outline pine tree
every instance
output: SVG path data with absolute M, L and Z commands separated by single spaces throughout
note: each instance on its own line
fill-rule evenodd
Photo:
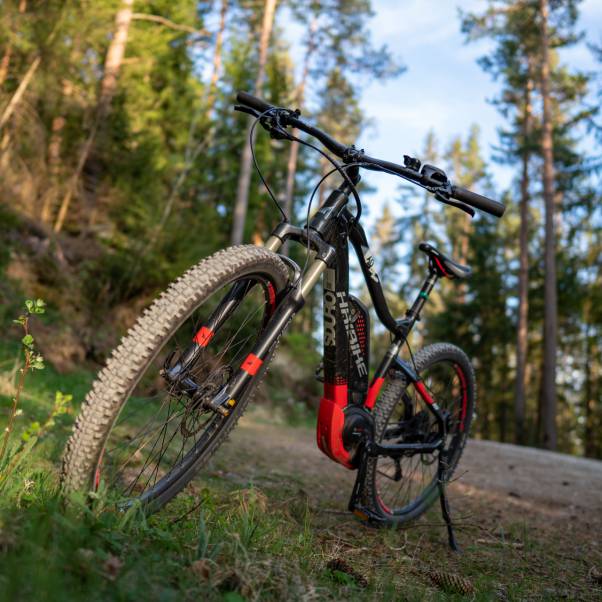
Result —
M 232 244 L 241 244 L 243 240 L 245 222 L 247 213 L 252 164 L 251 145 L 254 140 L 254 135 L 249 145 L 245 144 L 241 157 L 238 183 L 233 218 L 233 223 L 231 240 Z M 276 11 L 277 0 L 265 0 L 262 23 L 259 39 L 257 73 L 253 89 L 254 94 L 259 97 L 263 96 L 263 87 L 270 39 Z M 252 121 L 249 125 L 247 139 L 251 133 Z M 256 130 L 252 130 L 255 135 Z

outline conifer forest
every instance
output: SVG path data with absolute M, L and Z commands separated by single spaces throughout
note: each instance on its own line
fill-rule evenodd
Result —
M 386 577 L 368 577 L 370 596 L 362 597 L 363 580 L 341 560 L 318 570 L 298 534 L 289 543 L 303 569 L 292 569 L 270 534 L 302 528 L 307 512 L 296 497 L 282 522 L 248 527 L 249 515 L 277 503 L 252 487 L 230 494 L 238 535 L 232 540 L 218 501 L 210 501 L 198 533 L 198 511 L 190 515 L 192 544 L 166 543 L 167 525 L 87 516 L 86 527 L 56 535 L 58 519 L 49 521 L 42 499 L 60 516 L 59 503 L 32 474 L 56 471 L 66 439 L 91 381 L 134 321 L 170 283 L 202 259 L 233 244 L 263 245 L 281 218 L 255 168 L 255 162 L 290 222 L 305 225 L 311 192 L 333 166 L 310 147 L 272 138 L 247 115 L 232 110 L 241 89 L 280 107 L 298 108 L 304 118 L 346 145 L 359 142 L 371 155 L 375 115 L 365 97 L 367 84 L 403 89 L 417 57 L 382 42 L 374 23 L 381 5 L 394 6 L 403 20 L 405 0 L 0 0 L 0 423 L 5 430 L 0 465 L 0 562 L 44 563 L 42 551 L 56 537 L 55 577 L 32 579 L 46 596 L 36 597 L 25 579 L 13 582 L 0 569 L 0 599 L 66 599 L 83 597 L 88 583 L 103 583 L 89 599 L 132 599 L 148 585 L 151 599 L 191 599 L 206 587 L 210 599 L 437 599 L 435 589 L 461 596 L 477 588 L 485 599 L 597 599 L 602 581 L 599 548 L 591 566 L 573 565 L 580 586 L 532 584 L 495 598 L 496 585 L 460 563 L 444 567 L 447 573 L 415 568 L 421 553 L 406 548 L 404 579 L 423 579 L 424 587 L 404 596 Z M 596 37 L 583 27 L 581 0 L 488 0 L 457 4 L 453 26 L 464 49 L 484 48 L 475 66 L 496 92 L 474 97 L 474 105 L 493 106 L 498 124 L 494 140 L 484 142 L 482 122 L 449 136 L 425 120 L 420 147 L 407 147 L 400 129 L 397 156 L 379 157 L 401 163 L 404 153 L 443 168 L 455 183 L 506 204 L 502 220 L 478 213 L 473 219 L 399 179 L 384 198 L 368 172 L 362 173 L 363 221 L 390 308 L 401 318 L 422 284 L 427 260 L 417 245 L 427 240 L 473 270 L 472 279 L 440 282 L 410 340 L 413 352 L 434 341 L 448 341 L 464 349 L 475 367 L 477 397 L 471 437 L 602 461 L 602 21 Z M 285 335 L 256 402 L 258 412 L 281 411 L 286 429 L 298 424 L 313 428 L 323 386 L 314 378 L 322 356 L 323 318 L 322 289 L 318 286 Z M 508 536 L 497 548 L 516 575 L 530 570 L 531 544 Z M 171 564 L 142 573 L 141 565 L 158 566 L 161 553 L 188 567 L 182 576 L 156 584 Z M 389 344 L 389 333 L 373 325 L 371 372 Z M 316 212 L 339 181 L 335 173 L 315 192 L 310 212 Z M 352 261 L 351 291 L 369 306 L 370 296 Z M 237 564 L 227 573 L 215 538 L 221 534 Z M 304 267 L 307 250 L 291 243 L 282 251 Z M 34 438 L 43 452 L 19 456 Z M 369 538 L 384 537 L 393 551 L 401 542 L 372 530 Z M 588 55 L 587 67 L 563 57 Z M 211 474 L 238 474 L 238 468 L 217 468 Z M 24 550 L 18 542 L 31 536 L 35 544 Z M 449 52 L 443 45 L 432 44 L 433 55 Z M 128 535 L 97 535 L 115 530 L 131 529 Z M 265 557 L 285 559 L 265 569 Z M 437 2 L 427 1 L 424 11 L 436 11 Z M 217 495 L 199 487 L 198 497 Z M 27 520 L 18 512 L 33 507 Z M 453 104 L 455 90 L 444 90 Z
M 276 105 L 298 107 L 338 140 L 352 144 L 368 124 L 360 101 L 362 80 L 404 77 L 408 57 L 396 57 L 370 37 L 368 28 L 372 7 L 367 0 L 332 2 L 63 2 L 21 0 L 2 4 L 1 108 L 2 312 L 5 317 L 25 293 L 45 298 L 54 312 L 56 330 L 70 341 L 72 360 L 100 362 L 133 315 L 188 266 L 231 242 L 262 242 L 278 219 L 253 169 L 247 143 L 249 119 L 232 111 L 237 89 L 250 91 Z M 557 59 L 559 48 L 584 43 L 600 59 L 597 40 L 584 40 L 576 26 L 580 2 L 507 2 L 484 3 L 481 13 L 462 13 L 459 25 L 469 42 L 486 36 L 496 43 L 479 65 L 498 82 L 499 94 L 493 101 L 505 119 L 493 157 L 481 147 L 477 125 L 447 142 L 427 129 L 420 159 L 445 164 L 460 185 L 486 190 L 511 208 L 500 224 L 438 210 L 425 198 L 424 210 L 393 221 L 390 209 L 375 217 L 374 233 L 391 294 L 401 301 L 414 284 L 395 275 L 403 262 L 417 263 L 416 242 L 432 239 L 480 275 L 461 290 L 444 290 L 439 308 L 433 306 L 424 339 L 459 341 L 478 363 L 480 402 L 478 429 L 482 437 L 533 445 L 602 458 L 602 303 L 601 214 L 599 192 L 600 147 L 578 144 L 586 132 L 598 132 L 598 105 L 590 99 L 600 84 L 598 74 L 568 68 Z M 294 223 L 302 222 L 314 176 L 327 169 L 308 149 L 278 144 L 261 135 L 256 137 L 257 159 Z M 509 163 L 516 173 L 510 189 L 496 189 L 490 177 L 489 161 Z M 286 29 L 292 19 L 303 51 L 293 59 Z M 315 322 L 310 315 L 297 336 L 315 340 Z M 540 20 L 548 21 L 543 44 Z

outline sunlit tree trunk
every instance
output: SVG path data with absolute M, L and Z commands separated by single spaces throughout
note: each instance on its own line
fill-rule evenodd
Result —
M 555 201 L 554 182 L 552 114 L 550 86 L 550 68 L 548 23 L 549 9 L 547 0 L 540 0 L 541 38 L 542 59 L 541 64 L 541 92 L 543 104 L 542 137 L 541 142 L 543 157 L 543 191 L 545 211 L 545 237 L 544 260 L 545 279 L 544 284 L 544 347 L 541 420 L 542 443 L 545 448 L 556 449 L 557 444 L 556 421 L 556 360 L 557 338 L 557 293 L 555 223 Z
M 317 30 L 318 20 L 315 15 L 310 24 L 306 53 L 305 54 L 301 78 L 297 88 L 295 98 L 296 108 L 302 110 L 305 97 L 305 93 L 311 60 L 313 54 L 316 48 L 316 43 L 315 39 Z M 294 188 L 298 161 L 299 149 L 299 143 L 293 141 L 290 146 L 288 162 L 287 163 L 287 174 L 284 203 L 285 212 L 289 219 L 292 217 L 293 213 Z M 292 134 L 297 137 L 299 132 L 296 128 L 292 130 Z M 285 253 L 288 253 L 288 245 L 285 244 L 284 249 Z
M 247 130 L 240 165 L 236 199 L 234 208 L 231 240 L 232 244 L 242 244 L 244 233 L 244 228 L 248 206 L 249 192 L 252 164 L 251 146 L 247 142 L 251 131 L 252 123 L 250 123 Z M 265 76 L 268 50 L 274 19 L 277 0 L 265 0 L 263 20 L 260 37 L 258 67 L 254 90 L 255 95 L 260 96 Z
M 80 154 L 75 172 L 70 181 L 66 193 L 62 200 L 58 215 L 54 227 L 55 232 L 61 232 L 68 213 L 71 201 L 85 165 L 91 154 L 97 134 L 109 111 L 117 86 L 117 80 L 125 52 L 130 25 L 132 18 L 134 0 L 122 0 L 121 7 L 116 16 L 114 33 L 105 58 L 103 78 L 101 84 L 99 98 L 97 105 L 95 121 Z
M 8 121 L 21 100 L 41 62 L 41 57 L 38 56 L 33 60 L 11 99 L 4 110 L 0 119 L 0 128 L 2 128 Z
M 209 86 L 209 90 L 206 103 L 206 116 L 209 118 L 216 102 L 217 92 L 217 85 L 221 71 L 222 59 L 223 37 L 225 29 L 227 12 L 228 12 L 228 0 L 222 0 L 220 12 L 220 16 L 219 27 L 216 35 L 212 65 L 212 73 Z
M 528 298 L 529 280 L 529 251 L 528 247 L 529 239 L 529 167 L 530 159 L 529 140 L 531 131 L 532 119 L 531 93 L 533 84 L 530 77 L 525 86 L 522 131 L 522 170 L 520 186 L 521 191 L 520 206 L 519 251 L 518 315 L 516 355 L 515 412 L 515 441 L 519 444 L 525 444 L 525 429 L 527 377 L 528 327 L 528 310 L 529 302 Z
M 13 47 L 12 42 L 10 39 L 7 43 L 2 59 L 0 59 L 0 88 L 4 83 L 8 75 L 9 70 L 13 52 Z M 27 0 L 20 0 L 18 10 L 19 14 L 24 14 L 27 8 Z

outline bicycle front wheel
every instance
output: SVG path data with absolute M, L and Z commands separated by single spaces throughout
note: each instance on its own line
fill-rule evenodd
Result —
M 237 246 L 217 253 L 201 262 L 176 281 L 158 298 L 129 331 L 98 376 L 84 403 L 65 451 L 62 470 L 62 485 L 65 492 L 98 489 L 102 485 L 120 506 L 138 499 L 147 510 L 157 510 L 170 500 L 188 483 L 224 440 L 243 412 L 266 367 L 266 361 L 247 386 L 234 409 L 226 417 L 212 411 L 202 403 L 212 398 L 236 372 L 261 335 L 288 280 L 288 269 L 277 255 L 263 248 L 252 246 Z M 186 393 L 185 388 L 165 378 L 166 371 L 194 341 L 199 345 L 199 353 L 185 373 L 199 386 L 194 396 Z M 212 332 L 205 326 L 210 323 L 219 323 L 219 328 Z

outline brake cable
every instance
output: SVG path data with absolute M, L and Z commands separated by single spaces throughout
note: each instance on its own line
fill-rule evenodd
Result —
M 268 131 L 273 138 L 295 141 L 316 151 L 329 161 L 349 185 L 358 209 L 356 220 L 361 216 L 361 201 L 355 185 L 347 173 L 343 170 L 342 166 L 329 155 L 316 146 L 293 135 L 285 129 L 288 124 L 281 124 L 280 118 L 289 116 L 291 112 L 288 110 L 270 108 L 260 114 L 247 107 L 241 106 L 235 106 L 235 109 L 255 117 L 255 121 L 252 125 L 249 135 L 249 142 L 251 149 L 254 165 L 263 184 L 275 205 L 285 221 L 289 222 L 289 219 L 278 202 L 262 174 L 255 156 L 253 134 L 258 122 Z M 297 117 L 301 114 L 297 110 L 291 114 Z M 272 124 L 268 119 L 273 120 Z
M 249 136 L 249 143 L 251 151 L 253 163 L 262 183 L 266 189 L 270 197 L 276 206 L 283 218 L 285 222 L 289 221 L 285 212 L 280 205 L 264 177 L 261 171 L 256 158 L 254 146 L 254 132 L 257 125 L 265 115 L 266 115 L 273 109 L 268 109 L 256 117 L 250 129 Z

